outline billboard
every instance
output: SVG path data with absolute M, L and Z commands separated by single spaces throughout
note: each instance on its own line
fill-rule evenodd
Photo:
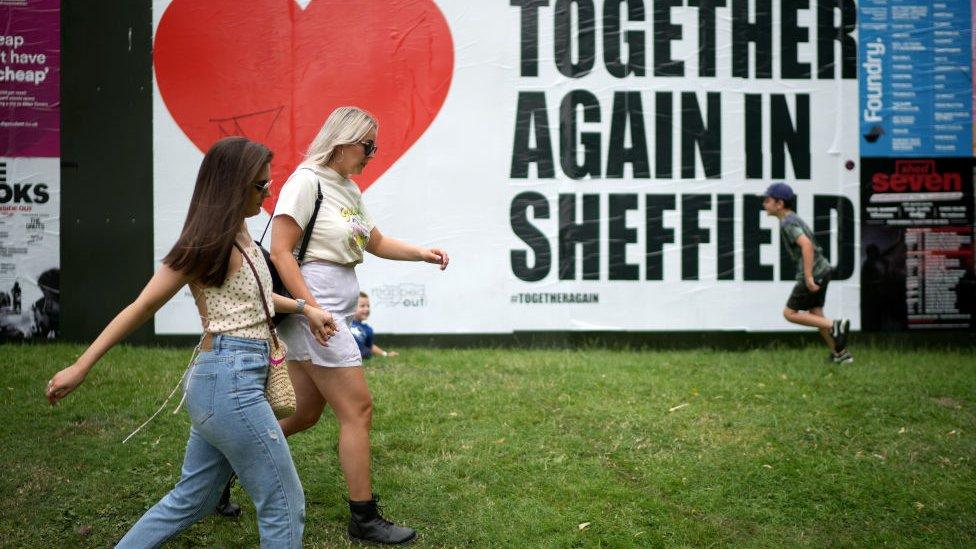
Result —
M 826 313 L 860 322 L 859 262 L 855 256 L 860 239 L 859 114 L 857 11 L 853 2 L 674 2 L 546 0 L 363 2 L 354 8 L 340 0 L 257 0 L 243 9 L 234 1 L 154 0 L 154 251 L 158 263 L 178 237 L 203 151 L 220 136 L 240 133 L 272 147 L 275 194 L 330 111 L 340 105 L 357 105 L 377 115 L 379 155 L 356 180 L 379 227 L 388 236 L 449 251 L 453 264 L 443 273 L 425 264 L 394 262 L 370 257 L 357 269 L 361 287 L 374 297 L 372 322 L 378 331 L 393 333 L 507 333 L 526 330 L 787 330 L 781 312 L 794 280 L 794 267 L 779 242 L 778 221 L 763 214 L 760 194 L 773 181 L 787 181 L 798 193 L 798 214 L 809 222 L 836 270 L 826 302 Z M 188 290 L 159 312 L 155 329 L 162 334 L 197 333 L 201 326 Z M 256 237 L 269 219 L 264 211 L 248 223 Z

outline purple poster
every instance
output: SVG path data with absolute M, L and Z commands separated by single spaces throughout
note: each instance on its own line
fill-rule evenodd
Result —
M 0 0 L 0 157 L 60 157 L 60 12 L 60 0 Z
M 60 0 L 0 0 L 0 342 L 28 339 L 56 339 L 59 333 L 60 305 L 60 55 Z

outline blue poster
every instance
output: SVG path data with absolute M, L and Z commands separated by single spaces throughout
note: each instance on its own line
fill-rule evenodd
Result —
M 860 118 L 860 156 L 865 157 L 970 157 L 973 150 L 971 27 L 971 0 L 861 0 L 858 10 Z

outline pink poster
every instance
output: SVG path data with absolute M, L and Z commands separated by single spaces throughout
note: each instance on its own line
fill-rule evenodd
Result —
M 0 157 L 58 157 L 60 152 L 60 0 L 0 0 L 0 96 Z

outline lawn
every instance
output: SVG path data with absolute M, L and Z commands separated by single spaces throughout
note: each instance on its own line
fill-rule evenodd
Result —
M 743 351 L 522 350 L 518 349 L 445 350 L 407 349 L 398 358 L 368 362 L 367 375 L 374 397 L 374 486 L 389 517 L 420 530 L 419 547 L 677 547 L 976 546 L 976 354 L 972 350 L 910 351 L 884 347 L 855 348 L 855 365 L 826 365 L 821 347 Z M 190 350 L 123 347 L 111 351 L 77 392 L 53 409 L 41 397 L 46 380 L 84 349 L 76 345 L 1 346 L 0 545 L 15 547 L 106 547 L 177 481 L 188 425 L 186 413 L 162 415 L 124 446 L 120 441 L 154 411 L 180 377 Z M 335 451 L 337 430 L 334 418 L 325 416 L 318 426 L 289 440 L 307 496 L 306 547 L 346 547 L 344 486 Z M 234 494 L 246 511 L 241 521 L 211 517 L 185 531 L 170 546 L 251 547 L 258 541 L 254 509 L 239 487 Z

